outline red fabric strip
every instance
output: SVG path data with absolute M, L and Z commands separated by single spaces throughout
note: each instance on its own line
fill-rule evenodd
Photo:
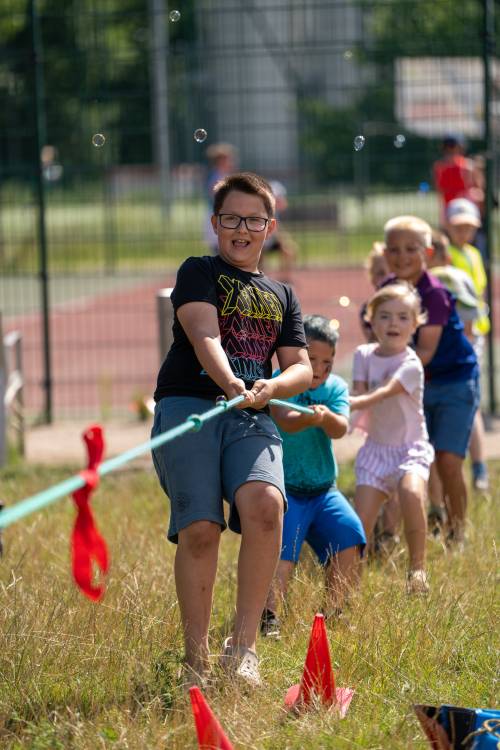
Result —
M 104 592 L 104 584 L 92 585 L 92 560 L 104 575 L 109 570 L 109 557 L 106 543 L 96 527 L 90 504 L 91 495 L 99 483 L 99 476 L 97 470 L 104 453 L 104 440 L 102 427 L 98 425 L 92 425 L 84 432 L 83 437 L 87 447 L 88 457 L 88 468 L 80 473 L 86 483 L 85 486 L 75 491 L 73 497 L 77 510 L 77 514 L 71 538 L 72 566 L 73 575 L 76 583 L 86 596 L 95 601 L 100 600 Z

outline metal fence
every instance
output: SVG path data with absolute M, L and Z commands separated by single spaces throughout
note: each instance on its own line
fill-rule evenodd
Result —
M 18 329 L 24 338 L 25 410 L 30 419 L 122 414 L 153 389 L 158 362 L 155 291 L 171 284 L 181 259 L 206 252 L 208 148 L 220 142 L 234 145 L 238 167 L 259 172 L 286 187 L 288 206 L 281 219 L 298 252 L 292 277 L 306 312 L 318 311 L 338 320 L 341 330 L 340 369 L 348 370 L 352 348 L 360 339 L 357 309 L 369 291 L 362 262 L 388 217 L 411 212 L 439 224 L 439 200 L 433 188 L 432 165 L 439 156 L 442 137 L 449 131 L 465 137 L 487 184 L 484 218 L 490 239 L 484 258 L 493 281 L 496 213 L 493 203 L 498 183 L 498 142 L 500 135 L 500 64 L 495 55 L 494 1 L 486 0 L 320 0 L 186 0 L 167 7 L 166 0 L 4 0 L 0 10 L 0 302 L 6 330 Z M 494 406 L 494 337 L 486 381 L 490 404 Z M 274 273 L 288 273 L 272 255 L 267 266 Z

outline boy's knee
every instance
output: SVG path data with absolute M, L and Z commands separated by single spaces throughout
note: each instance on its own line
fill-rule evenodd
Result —
M 201 558 L 218 546 L 221 530 L 219 525 L 210 521 L 196 521 L 191 524 L 179 532 L 179 545 L 182 545 L 194 558 Z
M 246 520 L 251 523 L 259 526 L 262 533 L 270 533 L 277 530 L 281 530 L 283 521 L 283 512 L 284 506 L 282 494 L 276 487 L 269 485 L 262 485 L 262 483 L 255 483 L 253 487 L 240 498 L 239 509 L 240 516 L 243 524 Z
M 262 532 L 271 532 L 281 528 L 283 521 L 283 499 L 281 493 L 276 489 L 272 487 L 273 492 L 265 493 L 259 500 L 253 514 L 253 520 L 259 523 Z

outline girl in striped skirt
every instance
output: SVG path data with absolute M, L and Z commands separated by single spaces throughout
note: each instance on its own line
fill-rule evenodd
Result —
M 435 455 L 429 441 L 423 409 L 424 372 L 420 360 L 409 344 L 418 326 L 426 321 L 421 311 L 419 293 L 405 281 L 381 287 L 368 302 L 366 315 L 376 338 L 376 342 L 359 346 L 355 351 L 353 367 L 353 395 L 350 400 L 351 410 L 361 412 L 354 425 L 367 433 L 367 438 L 356 459 L 356 485 L 355 508 L 363 523 L 367 538 L 371 536 L 381 505 L 397 490 L 399 497 L 409 555 L 409 567 L 407 589 L 409 593 L 427 593 L 429 589 L 425 568 L 427 526 L 425 504 L 430 466 Z

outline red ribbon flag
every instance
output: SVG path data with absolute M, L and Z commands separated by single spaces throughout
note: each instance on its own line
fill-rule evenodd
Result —
M 100 600 L 104 592 L 104 585 L 92 585 L 92 560 L 104 575 L 108 572 L 109 564 L 109 559 L 106 542 L 97 530 L 90 505 L 91 494 L 99 484 L 99 477 L 97 470 L 104 453 L 104 439 L 102 426 L 96 424 L 91 426 L 84 432 L 83 437 L 87 447 L 88 457 L 88 468 L 80 473 L 87 484 L 73 493 L 73 498 L 77 508 L 77 514 L 71 538 L 72 564 L 72 570 L 75 581 L 84 594 L 94 601 Z

